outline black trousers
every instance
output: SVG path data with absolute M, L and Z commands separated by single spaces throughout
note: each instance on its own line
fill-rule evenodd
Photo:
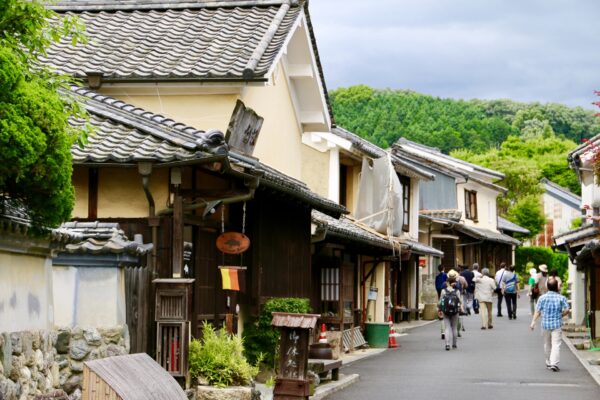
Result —
M 508 313 L 509 318 L 516 318 L 517 302 L 517 293 L 505 293 L 504 295 L 506 302 Z
M 502 314 L 502 305 L 503 295 L 500 291 L 499 294 L 497 291 L 497 316 L 501 316 Z

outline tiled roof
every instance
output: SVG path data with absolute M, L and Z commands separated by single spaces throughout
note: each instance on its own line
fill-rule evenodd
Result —
M 573 243 L 579 242 L 600 236 L 600 229 L 592 224 L 587 224 L 575 229 L 553 236 L 553 238 L 557 246 L 561 246 L 567 244 L 577 246 Z
M 312 215 L 313 222 L 327 227 L 327 235 L 337 236 L 349 240 L 373 246 L 391 250 L 395 248 L 397 250 L 403 249 L 412 251 L 418 254 L 423 254 L 436 256 L 440 257 L 443 256 L 443 252 L 414 240 L 394 237 L 391 241 L 384 235 L 374 233 L 364 228 L 358 223 L 341 215 L 339 219 L 333 218 L 317 211 L 313 210 Z
M 26 234 L 31 224 L 30 216 L 20 202 L 2 195 L 0 194 L 0 231 L 9 231 L 17 233 Z
M 448 221 L 458 222 L 462 217 L 462 211 L 455 209 L 450 209 L 428 210 L 424 209 L 419 211 L 419 217 L 423 217 L 433 219 L 450 220 Z
M 305 183 L 289 176 L 267 165 L 254 160 L 250 160 L 243 156 L 231 152 L 229 158 L 232 164 L 244 167 L 248 173 L 261 177 L 259 187 L 262 186 L 270 187 L 278 191 L 286 193 L 300 199 L 316 209 L 337 216 L 348 213 L 347 208 L 316 193 L 311 191 Z
M 491 230 L 477 227 L 470 226 L 463 224 L 457 223 L 452 227 L 463 233 L 476 239 L 502 243 L 507 244 L 515 245 L 519 245 L 522 243 L 520 241 L 509 236 L 496 231 Z
M 143 161 L 168 162 L 178 160 L 206 159 L 218 155 L 227 155 L 227 149 L 223 133 L 219 131 L 204 132 L 174 121 L 161 115 L 155 114 L 113 98 L 101 95 L 87 89 L 74 87 L 73 91 L 78 100 L 82 102 L 90 115 L 90 123 L 96 128 L 83 148 L 75 144 L 71 151 L 74 163 L 99 163 L 112 162 L 125 163 Z M 72 125 L 83 125 L 84 121 L 71 120 Z
M 66 252 L 82 254 L 86 253 L 93 254 L 108 254 L 106 253 L 119 254 L 126 253 L 132 255 L 144 255 L 152 249 L 153 245 L 140 243 L 136 241 L 130 241 L 120 228 L 118 223 L 96 222 L 68 222 L 63 224 L 52 232 L 53 241 L 65 244 Z
M 379 158 L 388 154 L 388 152 L 363 138 L 339 126 L 332 129 L 332 133 L 351 142 L 353 146 L 360 152 L 371 158 Z M 420 168 L 416 165 L 396 155 L 392 155 L 392 162 L 396 170 L 409 176 L 417 177 L 422 179 L 431 180 L 435 179 L 436 176 Z
M 545 178 L 544 177 L 541 181 L 547 193 L 557 198 L 568 205 L 575 209 L 580 209 L 581 205 L 581 197 L 573 193 L 569 190 Z
M 318 224 L 326 226 L 328 235 L 336 236 L 355 241 L 371 246 L 392 250 L 394 245 L 388 240 L 382 237 L 364 229 L 347 218 L 341 217 L 339 219 L 333 218 L 320 212 L 313 210 L 312 213 L 312 220 Z M 399 249 L 398 245 L 395 249 Z
M 498 171 L 493 170 L 443 154 L 439 149 L 416 143 L 408 140 L 404 138 L 400 138 L 392 147 L 392 151 L 401 153 L 406 152 L 414 155 L 420 158 L 424 158 L 433 163 L 441 164 L 452 169 L 457 169 L 461 172 L 467 172 L 468 173 L 474 171 L 496 179 L 500 179 L 504 178 L 504 174 Z
M 136 1 L 64 1 L 52 7 L 55 11 L 76 14 L 85 24 L 89 43 L 73 45 L 68 37 L 48 48 L 47 55 L 40 60 L 61 72 L 83 78 L 89 73 L 101 73 L 103 82 L 159 80 L 169 81 L 240 80 L 264 80 L 281 51 L 282 47 L 301 11 L 304 2 L 284 0 L 278 1 L 245 1 L 235 2 L 213 1 L 192 1 L 182 2 L 174 0 L 160 2 Z
M 504 218 L 500 217 L 498 217 L 498 229 L 502 231 L 506 231 L 525 234 L 530 234 L 529 230 L 518 225 Z

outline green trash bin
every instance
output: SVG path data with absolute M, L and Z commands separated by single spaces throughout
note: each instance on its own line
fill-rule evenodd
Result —
M 388 348 L 389 332 L 389 323 L 365 323 L 365 338 L 371 348 Z

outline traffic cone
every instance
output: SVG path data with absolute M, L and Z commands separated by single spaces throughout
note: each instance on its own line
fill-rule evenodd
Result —
M 318 338 L 318 343 L 323 343 L 327 344 L 328 343 L 326 335 L 326 327 L 324 323 L 321 325 L 319 339 Z
M 388 344 L 388 348 L 396 348 L 400 346 L 401 345 L 397 344 L 396 339 L 397 334 L 396 334 L 394 326 L 391 315 L 388 318 L 388 322 L 390 326 Z

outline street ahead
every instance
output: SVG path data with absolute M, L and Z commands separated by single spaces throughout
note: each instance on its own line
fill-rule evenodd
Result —
M 418 399 L 437 400 L 449 399 L 504 400 L 508 399 L 545 400 L 593 400 L 600 400 L 600 388 L 565 345 L 561 346 L 560 372 L 553 372 L 546 369 L 539 323 L 534 332 L 529 331 L 530 320 L 528 298 L 521 295 L 517 320 L 508 320 L 505 307 L 502 318 L 496 318 L 496 305 L 494 304 L 494 330 L 480 330 L 481 322 L 479 314 L 464 317 L 466 330 L 458 342 L 458 350 L 444 351 L 444 342 L 440 337 L 440 326 L 438 322 L 413 330 L 407 335 L 399 338 L 400 348 L 388 350 L 380 355 L 364 359 L 341 369 L 343 374 L 360 373 L 360 381 L 328 398 L 334 400 L 353 400 Z

